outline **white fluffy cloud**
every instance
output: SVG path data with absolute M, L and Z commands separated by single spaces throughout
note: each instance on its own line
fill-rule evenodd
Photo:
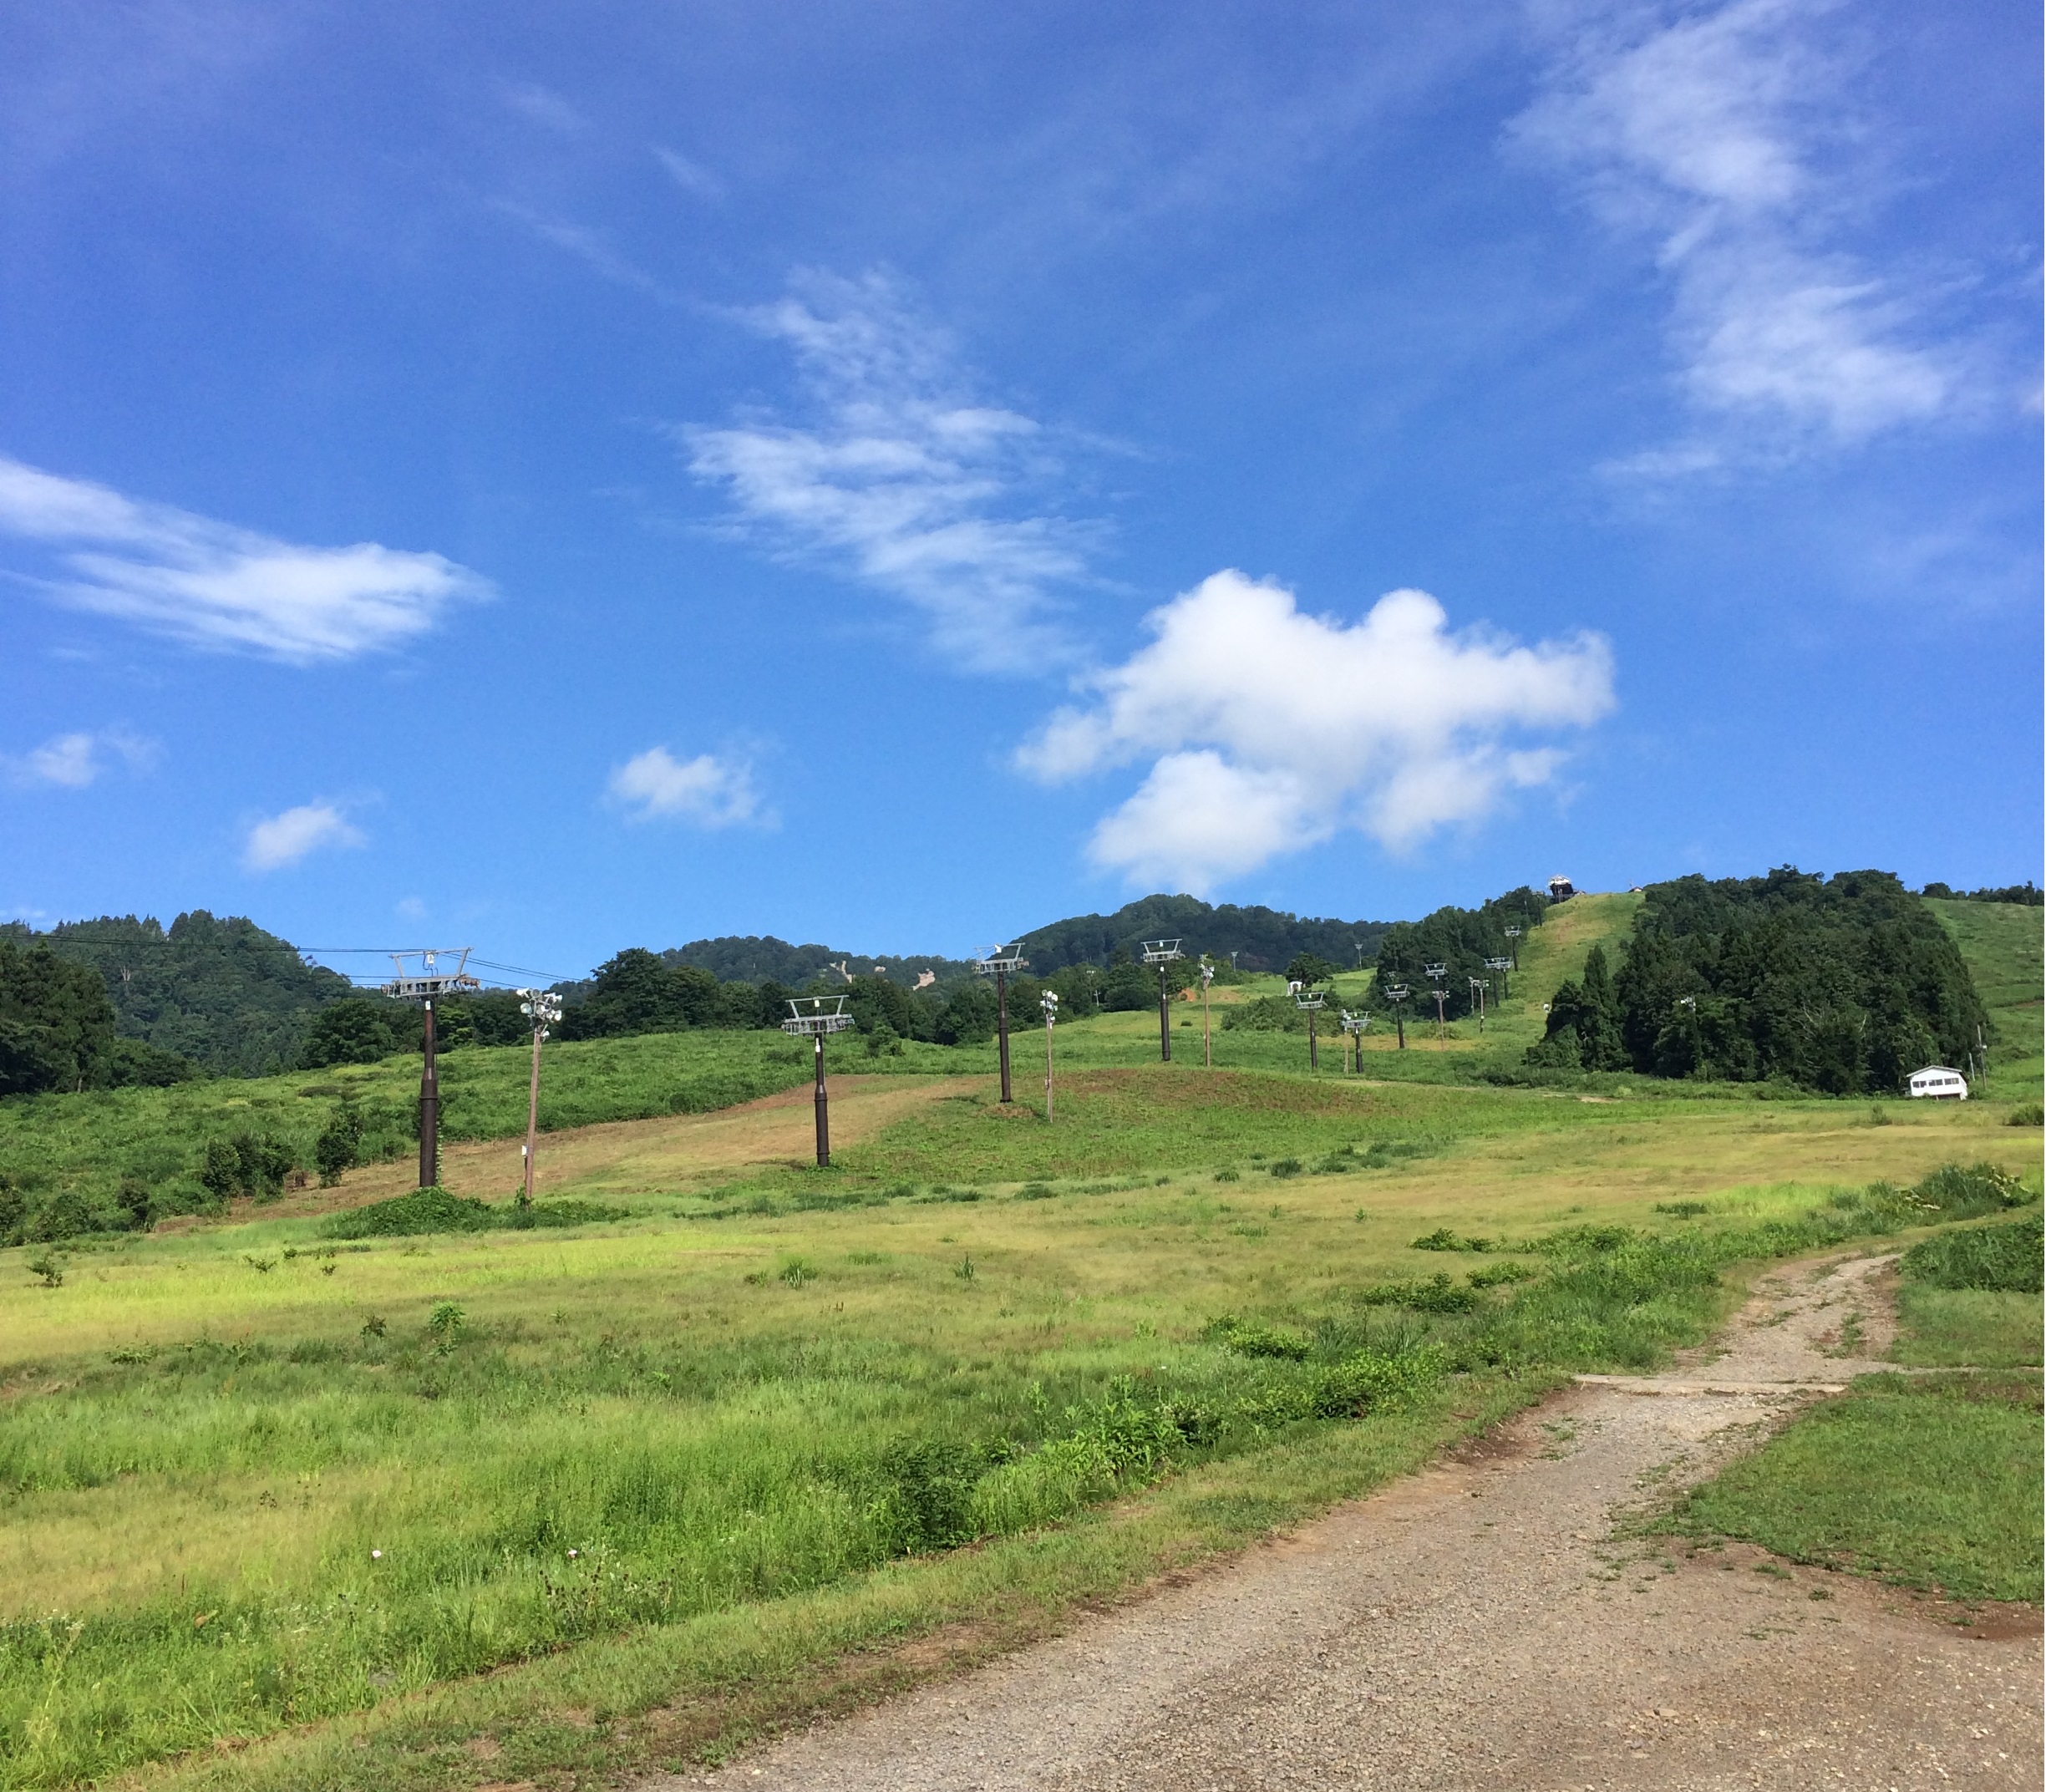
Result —
M 294 545 L 168 506 L 134 500 L 105 486 L 55 475 L 0 456 L 0 533 L 58 548 L 61 574 L 30 581 L 72 607 L 122 618 L 197 647 L 253 652 L 296 665 L 342 659 L 397 646 L 432 628 L 451 603 L 490 595 L 484 580 L 437 554 L 401 551 L 370 542 L 331 549 Z
M 1047 649 L 1054 593 L 1084 576 L 1085 530 L 1048 515 L 1019 515 L 1023 495 L 1056 471 L 1044 430 L 1021 414 L 973 402 L 942 338 L 916 317 L 895 282 L 875 274 L 859 282 L 814 276 L 783 302 L 749 314 L 756 328 L 787 345 L 799 360 L 813 414 L 805 427 L 764 418 L 721 429 L 691 425 L 682 432 L 692 474 L 725 490 L 739 525 L 781 553 L 824 560 L 911 606 L 927 618 L 934 644 L 981 671 L 1014 668 Z
M 89 787 L 107 771 L 114 759 L 123 760 L 132 769 L 145 769 L 154 762 L 159 751 L 156 744 L 117 728 L 98 731 L 79 731 L 57 735 L 23 755 L 0 757 L 0 765 L 11 782 L 24 788 L 42 785 L 69 789 L 81 789 Z
M 1812 28 L 1835 8 L 1832 0 L 1734 0 L 1705 10 L 1663 0 L 1647 5 L 1571 3 L 1543 8 L 1555 52 L 1540 98 L 1510 129 L 1521 150 L 1574 179 L 1597 212 L 1618 230 L 1646 239 L 1673 288 L 1671 328 L 1686 393 L 1702 412 L 1769 435 L 1777 452 L 1807 439 L 1856 442 L 1889 427 L 1934 418 L 1963 397 L 1963 366 L 1955 353 L 1913 339 L 1916 317 L 1907 297 L 1845 250 L 1840 240 L 1871 179 L 1830 160 L 1835 148 L 1857 136 L 1841 101 L 1843 71 Z M 1700 444 L 1641 458 L 1639 469 L 1669 474 L 1714 466 L 1726 456 Z
M 608 780 L 607 793 L 635 820 L 679 820 L 711 829 L 744 825 L 772 825 L 774 819 L 766 810 L 748 760 L 704 754 L 682 762 L 659 744 L 634 756 L 612 771 Z
M 1058 712 L 1018 755 L 1023 768 L 1051 782 L 1146 759 L 1153 762 L 1136 792 L 1099 824 L 1089 847 L 1094 860 L 1138 882 L 1162 882 L 1197 892 L 1350 825 L 1399 850 L 1442 826 L 1480 819 L 1510 789 L 1545 784 L 1562 755 L 1532 739 L 1591 725 L 1613 708 L 1612 665 L 1607 643 L 1592 634 L 1527 647 L 1478 632 L 1451 634 L 1439 603 L 1421 591 L 1392 591 L 1353 625 L 1302 612 L 1287 589 L 1225 570 L 1150 617 L 1154 639 L 1124 663 L 1084 680 L 1094 701 Z
M 244 867 L 253 871 L 267 871 L 291 867 L 319 849 L 363 846 L 366 836 L 348 820 L 339 805 L 328 800 L 318 799 L 255 822 L 247 833 L 243 857 Z

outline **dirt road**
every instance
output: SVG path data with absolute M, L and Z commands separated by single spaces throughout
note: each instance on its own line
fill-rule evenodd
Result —
M 1856 1313 L 1866 1348 L 1881 1348 L 1885 1319 L 1871 1262 L 1778 1272 L 1713 1352 L 1656 1383 L 1581 1385 L 1546 1404 L 1469 1461 L 1449 1464 L 1335 1511 L 1292 1536 L 972 1674 L 782 1739 L 714 1773 L 652 1781 L 647 1792 L 706 1783 L 762 1792 L 995 1792 L 1012 1788 L 1241 1792 L 1285 1788 L 1475 1789 L 2033 1788 L 2043 1785 L 2041 1632 L 2013 1621 L 1972 1635 L 1885 1587 L 1815 1572 L 1762 1572 L 1757 1551 L 1684 1554 L 1611 1539 L 1618 1516 L 1675 1482 L 1698 1477 L 1805 1389 L 1879 1366 L 1825 1354 Z

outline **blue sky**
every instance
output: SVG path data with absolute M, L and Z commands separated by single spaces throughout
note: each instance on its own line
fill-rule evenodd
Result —
M 1564 871 L 1598 889 L 1683 873 L 1877 866 L 1964 885 L 2042 877 L 2040 24 L 2037 8 L 1760 0 L 1695 5 L 811 7 L 744 4 L 33 6 L 9 0 L 0 85 L 0 908 L 34 920 L 211 907 L 317 946 L 473 943 L 491 960 L 576 973 L 622 946 L 759 931 L 879 952 L 956 951 L 1160 886 L 1347 917 L 1400 917 Z

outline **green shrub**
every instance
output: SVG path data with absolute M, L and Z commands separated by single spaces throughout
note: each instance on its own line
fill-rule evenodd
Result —
M 327 1236 L 342 1239 L 468 1232 L 498 1229 L 526 1230 L 569 1226 L 625 1218 L 628 1211 L 578 1201 L 496 1206 L 435 1186 L 333 1216 L 322 1228 Z
M 1919 1242 L 1904 1254 L 1900 1262 L 1904 1278 L 1941 1288 L 2040 1294 L 2043 1288 L 2044 1224 L 2041 1211 L 2025 1218 L 1988 1226 L 1948 1231 Z
M 1455 1285 L 1448 1273 L 1441 1272 L 1427 1280 L 1404 1281 L 1377 1285 L 1363 1291 L 1358 1298 L 1366 1306 L 1397 1306 L 1423 1312 L 1452 1314 L 1469 1312 L 1479 1304 L 1480 1297 L 1474 1288 Z
M 1213 1322 L 1202 1333 L 1206 1341 L 1216 1343 L 1242 1356 L 1304 1361 L 1311 1355 L 1310 1341 L 1298 1334 L 1256 1322 L 1241 1321 L 1228 1316 Z
M 1421 1251 L 1485 1252 L 1492 1249 L 1491 1241 L 1485 1237 L 1455 1236 L 1449 1228 L 1441 1227 L 1433 1232 L 1412 1241 L 1409 1248 Z
M 2006 1117 L 2003 1124 L 2012 1126 L 2026 1127 L 2042 1127 L 2044 1123 L 2044 1110 L 2042 1102 L 2034 1102 L 2018 1106 Z

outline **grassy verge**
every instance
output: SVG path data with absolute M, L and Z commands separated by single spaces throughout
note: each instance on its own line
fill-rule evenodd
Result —
M 1689 1495 L 1673 1524 L 1683 1533 L 1747 1540 L 1792 1561 L 1856 1571 L 1968 1600 L 2042 1601 L 2043 1580 L 2043 1464 L 2044 1443 L 2041 1384 L 1990 1378 L 1863 1377 L 1845 1397 L 1817 1404 L 1757 1454 L 1736 1463 Z
M 1670 1524 L 1685 1534 L 1742 1538 L 1794 1561 L 1856 1571 L 1968 1600 L 2042 1600 L 2043 1580 L 2043 1424 L 2042 1380 L 2002 1372 L 2043 1362 L 2042 1211 L 2018 1219 L 1948 1228 L 1918 1242 L 1902 1256 L 1896 1359 L 1913 1367 L 1972 1366 L 1977 1373 L 1863 1377 L 1846 1395 L 1812 1406 L 1757 1454 L 1734 1465 L 1688 1496 Z

